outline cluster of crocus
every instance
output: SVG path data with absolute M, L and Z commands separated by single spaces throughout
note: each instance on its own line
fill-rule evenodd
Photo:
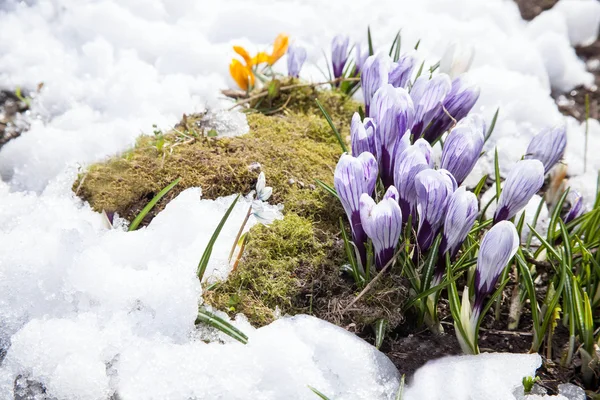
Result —
M 479 96 L 479 89 L 468 82 L 466 75 L 460 75 L 453 79 L 442 73 L 432 77 L 420 76 L 413 82 L 409 95 L 407 91 L 399 97 L 410 99 L 408 110 L 404 110 L 411 118 L 405 121 L 410 132 L 415 139 L 423 137 L 430 143 L 437 141 L 455 122 L 464 118 L 473 107 Z M 386 54 L 379 54 L 368 57 L 362 66 L 361 75 L 361 82 L 365 104 L 365 109 L 368 116 L 374 118 L 376 123 L 382 123 L 375 117 L 384 118 L 387 114 L 381 110 L 382 104 L 377 104 L 377 92 L 387 86 L 398 88 L 407 89 L 416 60 L 411 54 L 404 54 L 397 62 L 393 62 Z M 393 101 L 389 101 L 382 105 L 387 108 L 396 106 Z M 388 132 L 400 138 L 406 132 Z M 395 113 L 389 112 L 387 118 L 393 118 Z
M 285 54 L 288 47 L 288 43 L 289 39 L 287 35 L 283 34 L 279 34 L 275 40 L 273 46 L 271 53 L 264 52 L 260 52 L 251 57 L 247 50 L 240 46 L 234 46 L 233 48 L 236 53 L 242 57 L 243 63 L 237 59 L 233 59 L 229 67 L 231 76 L 241 89 L 248 91 L 254 87 L 256 80 L 256 65 L 265 64 L 271 66 Z

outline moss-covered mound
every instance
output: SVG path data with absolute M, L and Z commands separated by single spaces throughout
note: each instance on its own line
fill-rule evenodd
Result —
M 235 192 L 246 193 L 253 189 L 260 169 L 265 172 L 268 185 L 274 189 L 270 203 L 283 203 L 285 218 L 268 227 L 258 226 L 251 230 L 249 240 L 239 265 L 226 282 L 220 283 L 204 293 L 205 300 L 218 309 L 245 313 L 252 323 L 259 326 L 272 322 L 278 309 L 282 314 L 311 313 L 342 325 L 355 324 L 363 326 L 383 317 L 389 320 L 398 320 L 403 293 L 400 285 L 382 282 L 383 294 L 379 290 L 346 313 L 340 313 L 355 297 L 355 288 L 348 278 L 340 274 L 340 267 L 345 261 L 342 242 L 339 236 L 339 219 L 344 213 L 338 201 L 314 184 L 316 178 L 332 185 L 334 169 L 341 152 L 340 146 L 326 121 L 314 106 L 317 96 L 344 137 L 348 136 L 352 113 L 358 108 L 358 104 L 341 94 L 328 91 L 318 91 L 311 87 L 302 87 L 282 93 L 281 97 L 252 103 L 259 109 L 270 107 L 267 115 L 255 112 L 248 113 L 249 134 L 232 138 L 194 137 L 194 127 L 201 126 L 203 115 L 187 116 L 172 132 L 140 138 L 134 148 L 122 155 L 92 166 L 74 183 L 74 190 L 97 210 L 115 211 L 131 220 L 160 190 L 180 176 L 181 181 L 157 206 L 145 220 L 145 224 L 183 189 L 200 185 L 204 198 L 212 199 Z

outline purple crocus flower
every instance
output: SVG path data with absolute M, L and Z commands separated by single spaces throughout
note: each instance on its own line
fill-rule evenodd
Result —
M 350 130 L 351 136 L 352 155 L 357 155 L 365 152 L 369 152 L 374 155 L 376 155 L 375 146 L 375 124 L 371 118 L 365 118 L 362 122 L 359 115 L 356 111 L 352 117 Z
M 515 254 L 519 245 L 519 238 L 515 226 L 509 221 L 501 221 L 492 227 L 483 237 L 479 251 L 477 261 L 477 265 L 475 273 L 475 301 L 473 307 L 473 313 L 472 320 L 477 320 L 481 312 L 485 298 L 492 293 L 499 277 L 504 269 Z
M 423 154 L 428 163 L 429 167 L 433 168 L 434 164 L 433 155 L 433 150 L 431 146 L 428 142 L 423 139 L 417 139 L 414 143 L 413 145 L 417 147 Z
M 293 45 L 289 45 L 287 52 L 288 58 L 287 57 L 288 76 L 298 78 L 301 69 L 307 57 L 307 53 L 305 48 Z
M 451 81 L 447 74 L 440 74 L 430 79 L 425 76 L 420 76 L 415 82 L 410 93 L 414 103 L 415 111 L 415 117 L 413 126 L 411 132 L 415 138 L 420 138 L 421 136 L 435 116 L 437 116 L 442 109 L 442 103 L 449 92 L 451 88 Z
M 332 58 L 333 74 L 335 79 L 339 78 L 342 76 L 344 68 L 348 58 L 349 36 L 338 35 L 333 38 L 332 44 Z M 339 82 L 337 82 L 335 86 L 339 86 Z
M 571 207 L 565 216 L 564 221 L 566 223 L 568 223 L 582 215 L 583 211 L 583 199 L 581 195 L 576 191 L 571 192 L 572 196 Z
M 364 244 L 367 239 L 360 220 L 360 196 L 365 193 L 370 196 L 374 191 L 377 178 L 377 163 L 373 155 L 367 152 L 363 152 L 357 158 L 346 154 L 342 155 L 336 167 L 334 174 L 334 185 L 351 225 L 353 240 L 359 252 L 361 261 L 365 266 L 366 258 L 366 249 Z
M 421 252 L 426 251 L 431 245 L 442 225 L 446 212 L 450 198 L 453 192 L 453 183 L 446 173 L 442 173 L 438 170 L 426 169 L 417 174 L 415 178 L 415 185 L 417 205 L 417 211 L 419 219 L 417 234 L 417 241 Z
M 391 195 L 387 193 L 377 205 L 369 195 L 363 194 L 360 199 L 360 213 L 362 225 L 367 235 L 372 241 L 374 247 L 376 264 L 378 269 L 383 268 L 393 257 L 402 229 L 402 217 L 400 208 L 394 197 L 397 193 L 396 189 L 391 185 L 388 191 L 392 190 Z
M 410 146 L 399 155 L 395 164 L 394 177 L 395 187 L 399 189 L 399 203 L 405 222 L 409 215 L 417 216 L 413 213 L 416 211 L 416 199 L 415 178 L 417 174 L 426 169 L 431 168 L 420 147 L 414 145 Z
M 494 215 L 494 223 L 504 220 L 510 219 L 526 206 L 533 196 L 539 191 L 543 184 L 544 180 L 544 166 L 539 160 L 520 160 L 508 174 L 503 186 L 496 211 Z
M 439 251 L 440 256 L 438 262 L 434 275 L 433 287 L 441 283 L 445 268 L 445 254 L 448 253 L 451 260 L 455 257 L 474 224 L 478 214 L 478 205 L 477 198 L 472 192 L 468 191 L 462 186 L 454 192 L 450 198 L 443 225 L 443 233 Z
M 456 179 L 459 186 L 463 182 L 472 170 L 479 159 L 484 143 L 484 135 L 485 125 L 482 118 L 477 113 L 462 120 L 458 124 L 448 135 L 444 144 L 440 167 L 446 169 L 451 172 Z
M 478 100 L 480 91 L 478 87 L 469 83 L 465 75 L 460 75 L 452 81 L 452 85 L 450 91 L 443 101 L 443 108 L 440 108 L 434 118 L 432 123 L 424 134 L 424 138 L 431 143 L 435 142 L 446 131 L 451 128 L 454 121 L 447 115 L 449 114 L 457 121 L 463 119 L 470 111 Z
M 359 76 L 362 72 L 363 66 L 366 60 L 369 56 L 369 52 L 367 48 L 365 52 L 361 52 L 361 48 L 360 44 L 357 43 L 355 47 L 355 69 L 354 74 L 355 76 Z
M 399 142 L 413 123 L 414 110 L 411 98 L 407 91 L 402 88 L 394 88 L 391 84 L 386 84 L 379 89 L 373 98 L 373 107 L 370 111 L 376 126 L 375 135 L 375 145 L 378 163 L 380 168 L 380 175 L 383 183 L 386 188 L 393 184 L 393 179 L 396 149 Z
M 539 133 L 533 137 L 526 151 L 525 159 L 536 159 L 542 162 L 544 166 L 544 172 L 548 173 L 551 168 L 561 159 L 565 151 L 567 139 L 565 126 L 561 126 L 550 129 L 544 129 Z
M 390 61 L 388 56 L 380 53 L 368 57 L 362 66 L 361 77 L 361 85 L 365 106 L 365 114 L 371 117 L 373 117 L 370 110 L 371 101 L 379 88 L 388 83 L 388 74 Z
M 406 88 L 415 65 L 416 60 L 411 54 L 405 54 L 400 57 L 398 61 L 391 64 L 390 70 L 388 76 L 388 82 L 395 87 L 399 87 Z

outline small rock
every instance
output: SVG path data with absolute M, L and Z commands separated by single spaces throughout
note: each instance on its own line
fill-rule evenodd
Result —
M 300 188 L 304 188 L 305 186 L 305 185 L 302 181 L 298 181 L 298 185 Z
M 7 118 L 11 118 L 18 113 L 19 109 L 17 102 L 11 99 L 8 99 L 4 104 L 4 111 Z
M 256 172 L 260 171 L 262 167 L 260 163 L 256 162 L 252 162 L 248 167 L 248 170 L 251 172 Z
M 586 400 L 586 395 L 585 391 L 581 388 L 573 384 L 569 383 L 559 384 L 558 386 L 559 394 L 571 400 Z
M 291 178 L 286 182 L 290 185 L 292 185 L 296 183 L 296 181 L 292 178 Z
M 308 187 L 310 190 L 315 190 L 316 188 L 317 187 L 313 184 L 309 184 Z

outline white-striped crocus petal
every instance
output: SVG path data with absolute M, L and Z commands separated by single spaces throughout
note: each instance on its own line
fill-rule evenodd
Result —
M 379 164 L 381 177 L 383 183 L 386 188 L 393 184 L 393 177 L 395 158 L 395 148 L 412 124 L 414 116 L 414 108 L 410 96 L 406 90 L 402 88 L 395 88 L 390 84 L 386 84 L 379 89 L 373 98 L 371 112 L 376 127 L 375 132 L 375 146 Z
M 425 169 L 417 174 L 415 178 L 415 186 L 417 207 L 417 211 L 419 219 L 417 234 L 417 242 L 422 252 L 426 251 L 431 245 L 440 229 L 443 222 L 450 198 L 453 192 L 453 182 L 447 174 L 434 169 Z
M 431 124 L 424 133 L 423 137 L 431 143 L 435 142 L 446 131 L 451 128 L 455 121 L 460 121 L 468 114 L 475 104 L 479 96 L 480 91 L 478 87 L 470 83 L 465 75 L 461 75 L 453 80 L 450 92 L 444 99 L 443 104 L 443 108 L 439 109 Z
M 332 58 L 333 74 L 336 79 L 342 76 L 344 67 L 348 59 L 348 55 L 349 37 L 342 35 L 338 35 L 333 38 L 332 45 Z
M 570 222 L 583 214 L 584 209 L 583 206 L 583 199 L 581 195 L 576 191 L 571 191 L 568 196 L 571 197 L 571 206 L 569 210 L 565 216 L 564 220 L 565 224 Z
M 506 177 L 494 216 L 494 223 L 504 220 L 510 219 L 526 206 L 533 196 L 539 191 L 543 184 L 544 180 L 544 165 L 538 160 L 519 160 Z
M 361 47 L 359 43 L 357 43 L 355 47 L 355 70 L 354 75 L 356 76 L 360 75 L 363 69 L 363 66 L 366 60 L 369 56 L 369 52 L 366 48 L 364 52 L 361 52 Z
M 357 155 L 366 151 L 371 153 L 376 156 L 375 147 L 375 124 L 371 118 L 365 118 L 362 122 L 359 114 L 356 111 L 352 117 L 350 130 L 351 136 L 351 146 L 353 155 Z
M 424 75 L 417 78 L 411 90 L 410 94 L 413 100 L 415 111 L 415 116 L 413 125 L 411 131 L 415 138 L 419 138 L 428 126 L 429 124 L 442 108 L 442 103 L 449 92 L 451 88 L 451 81 L 447 74 L 440 74 L 430 79 Z
M 395 186 L 398 190 L 399 194 L 399 204 L 405 221 L 408 220 L 409 215 L 413 214 L 416 209 L 416 202 L 415 179 L 416 175 L 425 169 L 431 168 L 422 151 L 418 146 L 412 145 L 400 154 L 395 164 L 394 177 Z
M 388 77 L 388 82 L 395 87 L 399 87 L 406 88 L 410 78 L 416 62 L 415 56 L 407 53 L 401 56 L 397 62 L 393 62 L 391 65 Z
M 413 145 L 416 147 L 420 149 L 428 163 L 430 168 L 433 168 L 434 164 L 433 155 L 433 150 L 430 144 L 425 140 L 421 138 L 416 140 Z
M 257 199 L 261 201 L 265 201 L 269 199 L 272 193 L 272 187 L 267 187 L 266 184 L 266 180 L 264 172 L 261 172 L 259 175 L 256 186 L 256 193 Z
M 371 108 L 370 106 L 374 95 L 379 88 L 388 83 L 388 74 L 391 60 L 385 53 L 378 53 L 380 54 L 370 56 L 367 58 L 362 67 L 361 76 L 361 87 L 365 104 L 365 114 L 370 117 L 372 117 Z
M 473 306 L 474 320 L 476 320 L 480 313 L 485 299 L 493 291 L 497 281 L 502 272 L 517 251 L 520 242 L 516 229 L 512 222 L 508 221 L 501 221 L 492 227 L 484 236 L 482 240 L 477 259 L 477 265 L 475 273 L 475 301 Z
M 362 225 L 367 235 L 372 241 L 374 248 L 377 269 L 383 268 L 393 257 L 402 229 L 402 216 L 400 208 L 396 200 L 391 196 L 385 196 L 377 205 L 370 196 L 363 194 L 360 199 L 360 213 Z
M 299 46 L 291 45 L 288 48 L 287 53 L 288 59 L 287 57 L 288 76 L 297 78 L 304 63 L 306 61 L 307 55 L 305 48 Z
M 446 50 L 440 61 L 439 68 L 440 72 L 448 74 L 452 79 L 468 71 L 473 61 L 475 54 L 474 48 L 471 46 L 463 46 L 458 43 L 452 43 Z
M 440 255 L 449 252 L 451 259 L 455 256 L 460 248 L 470 230 L 473 226 L 478 214 L 478 202 L 476 197 L 472 192 L 468 191 L 463 187 L 459 187 L 452 195 L 449 201 L 448 208 L 444 219 L 443 230 L 444 230 L 442 240 L 440 247 Z
M 481 117 L 477 114 L 473 114 L 460 121 L 455 128 L 450 131 L 444 143 L 440 166 L 445 169 L 451 172 L 460 186 L 472 170 L 479 159 L 484 143 L 484 133 L 485 125 Z
M 526 151 L 525 159 L 536 159 L 542 162 L 544 166 L 545 173 L 548 173 L 551 168 L 561 159 L 565 151 L 567 141 L 566 132 L 566 128 L 564 125 L 548 129 L 544 129 L 539 133 L 533 137 Z

